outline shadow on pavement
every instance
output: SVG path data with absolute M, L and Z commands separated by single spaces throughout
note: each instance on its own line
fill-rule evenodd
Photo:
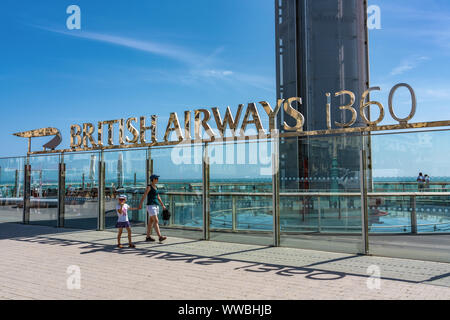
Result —
M 28 225 L 21 224 L 17 223 L 0 223 L 0 240 L 7 239 L 11 239 L 27 237 L 33 237 L 52 234 L 67 234 L 79 232 L 88 232 L 85 230 L 74 229 L 64 228 L 57 228 L 43 224 L 35 223 Z M 40 228 L 36 228 L 37 225 Z
M 100 243 L 103 241 L 110 241 L 115 239 L 117 235 L 113 234 L 106 239 L 84 240 L 64 239 L 58 238 L 57 234 L 85 233 L 88 231 L 80 230 L 60 229 L 49 227 L 40 227 L 12 224 L 0 224 L 0 239 L 11 239 L 17 241 L 47 245 L 70 246 L 79 246 L 82 255 L 103 252 L 122 255 L 133 255 L 169 261 L 191 263 L 206 266 L 211 266 L 233 262 L 248 263 L 244 266 L 233 269 L 246 272 L 259 273 L 267 273 L 271 272 L 277 275 L 287 277 L 302 275 L 309 279 L 326 281 L 343 279 L 347 276 L 353 276 L 365 278 L 370 278 L 368 274 L 361 270 L 343 271 L 332 270 L 326 265 L 345 260 L 349 260 L 361 257 L 360 255 L 356 255 L 324 260 L 299 266 L 283 264 L 262 263 L 243 258 L 227 258 L 223 256 L 267 250 L 272 247 L 261 247 L 219 254 L 204 255 L 188 254 L 170 251 L 171 246 L 204 242 L 200 240 L 188 240 L 165 244 L 157 244 L 149 247 L 147 242 L 135 242 L 138 248 L 128 248 L 124 241 L 124 248 L 120 249 L 116 245 Z M 441 275 L 436 275 L 432 278 L 418 281 L 397 277 L 387 277 L 381 276 L 382 279 L 410 283 L 426 283 L 437 279 L 448 278 L 450 274 L 446 273 Z M 146 247 L 140 247 L 145 243 Z

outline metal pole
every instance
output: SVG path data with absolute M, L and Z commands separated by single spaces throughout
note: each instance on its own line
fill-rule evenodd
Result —
M 98 175 L 98 211 L 97 230 L 102 232 L 105 228 L 105 170 L 104 155 L 102 150 L 100 154 L 98 166 L 99 170 Z
M 43 171 L 42 168 L 39 172 L 39 198 L 43 198 Z
M 59 164 L 58 190 L 58 212 L 57 227 L 59 228 L 63 228 L 64 226 L 65 212 L 65 191 L 66 169 L 66 165 L 64 162 L 64 157 L 65 156 L 61 155 L 61 161 Z
M 151 150 L 149 147 L 147 150 L 146 169 L 146 186 L 145 188 L 151 184 L 150 179 L 150 177 L 153 171 L 153 169 L 151 157 Z M 148 225 L 149 216 L 148 214 L 146 208 L 145 211 L 145 228 L 147 231 Z
M 171 195 L 169 197 L 170 201 L 169 199 L 170 206 L 171 216 L 170 215 L 169 225 L 173 224 L 175 212 L 175 204 L 174 197 L 175 196 Z
M 151 149 L 149 148 L 148 150 L 146 164 L 146 184 L 147 186 L 151 184 L 150 177 L 152 175 L 153 171 L 153 162 L 151 158 Z
M 360 169 L 361 187 L 360 185 L 361 191 L 361 221 L 362 227 L 362 254 L 369 255 L 369 249 L 368 226 L 368 204 L 367 185 L 366 168 L 367 164 L 366 159 L 366 151 L 361 149 L 360 156 Z
M 202 201 L 203 207 L 203 240 L 210 240 L 210 206 L 209 197 L 210 179 L 209 164 L 208 145 L 206 142 L 204 146 L 203 162 L 202 166 L 203 184 L 203 197 Z
M 30 204 L 31 188 L 30 183 L 31 185 L 31 166 L 27 160 L 27 164 L 24 167 L 24 187 L 23 208 L 23 223 L 25 224 L 29 224 L 30 220 Z
M 368 17 L 368 1 L 364 0 L 363 7 L 364 5 L 364 22 L 365 40 L 364 44 L 365 52 L 366 64 L 365 62 L 366 69 L 365 71 L 367 79 L 366 84 L 366 89 L 370 89 L 370 63 L 369 44 L 369 40 Z M 367 166 L 368 170 L 367 174 L 370 188 L 370 192 L 374 192 L 374 185 L 372 167 L 372 148 L 371 150 L 372 142 L 371 133 L 369 132 L 367 136 L 367 159 L 368 161 Z M 369 107 L 367 110 L 369 120 L 371 118 L 371 113 Z M 363 137 L 363 145 L 365 144 L 365 140 Z M 370 102 L 370 93 L 368 96 Z
M 416 215 L 417 201 L 416 196 L 412 196 L 410 199 L 412 211 L 411 212 L 411 230 L 412 234 L 416 234 L 418 233 L 417 224 L 417 213 Z
M 321 231 L 321 204 L 320 197 L 318 197 L 318 230 L 320 234 Z
M 274 239 L 273 244 L 276 248 L 280 246 L 280 186 L 279 163 L 279 147 L 278 130 L 273 130 L 274 136 L 272 146 L 272 186 L 273 198 L 272 202 L 273 208 L 273 235 Z
M 237 212 L 236 201 L 236 197 L 234 196 L 232 196 L 232 230 L 234 233 L 237 229 Z
M 19 170 L 16 169 L 15 172 L 15 182 L 14 195 L 17 199 L 18 198 L 20 194 L 19 189 Z

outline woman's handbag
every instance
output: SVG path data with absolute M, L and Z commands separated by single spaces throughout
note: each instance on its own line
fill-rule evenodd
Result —
M 163 220 L 167 221 L 170 220 L 171 214 L 170 212 L 167 208 L 163 210 Z

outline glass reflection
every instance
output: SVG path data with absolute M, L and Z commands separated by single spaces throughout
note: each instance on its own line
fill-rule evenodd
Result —
M 23 182 L 24 158 L 10 158 L 8 159 L 0 159 L 0 222 L 21 222 L 23 219 Z
M 30 218 L 30 224 L 35 224 L 56 227 L 57 223 L 58 207 L 58 183 L 59 171 L 60 155 L 56 156 L 48 156 L 30 157 L 31 173 Z
M 64 162 L 66 166 L 65 193 L 64 226 L 69 228 L 90 229 L 96 229 L 98 216 L 98 167 L 99 153 L 88 153 L 86 154 L 70 154 L 64 156 Z

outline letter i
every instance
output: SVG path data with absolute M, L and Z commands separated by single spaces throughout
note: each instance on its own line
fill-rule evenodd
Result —
M 328 130 L 331 130 L 331 95 L 328 91 L 326 94 L 327 99 L 326 110 L 326 118 L 327 126 Z
M 185 111 L 185 140 L 190 140 L 192 139 L 191 134 L 191 112 L 189 111 Z

